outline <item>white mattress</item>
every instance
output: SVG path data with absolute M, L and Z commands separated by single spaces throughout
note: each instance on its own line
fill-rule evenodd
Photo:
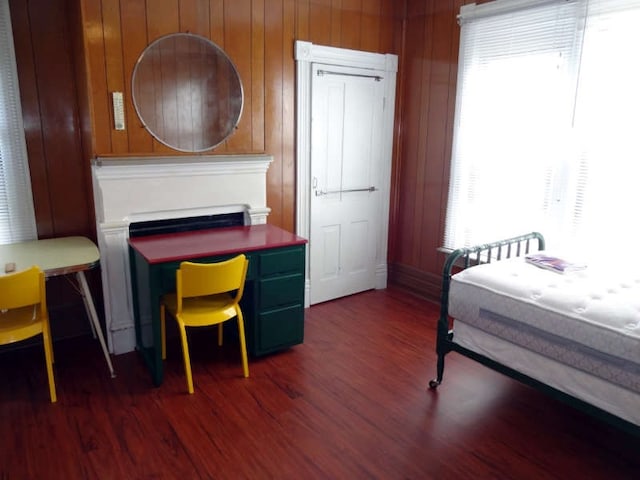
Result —
M 640 400 L 640 273 L 636 270 L 613 273 L 608 265 L 591 264 L 583 271 L 562 274 L 546 270 L 527 264 L 521 257 L 468 268 L 453 276 L 450 290 L 449 314 L 457 320 L 454 324 L 454 341 L 475 351 L 477 347 L 467 334 L 478 329 L 505 343 L 493 352 L 480 352 L 510 367 L 515 362 L 521 363 L 522 352 L 515 353 L 517 349 L 550 359 L 556 365 L 566 365 L 572 369 L 611 384 L 622 391 L 627 391 L 635 401 L 635 410 L 639 410 Z M 594 402 L 591 386 L 582 379 L 568 392 L 610 411 L 610 398 L 603 398 L 601 403 Z M 523 372 L 548 384 L 549 368 L 539 371 L 537 367 Z M 640 423 L 637 413 L 626 414 L 614 413 L 625 418 L 634 417 L 634 423 Z M 566 391 L 561 377 L 555 387 Z M 455 328 L 462 321 L 472 329 Z M 574 391 L 583 388 L 583 393 Z
M 522 373 L 626 420 L 640 427 L 640 395 L 634 392 L 611 383 L 607 381 L 571 367 L 523 348 L 514 348 L 514 344 L 483 332 L 458 320 L 455 329 L 455 341 L 462 346 L 508 366 Z

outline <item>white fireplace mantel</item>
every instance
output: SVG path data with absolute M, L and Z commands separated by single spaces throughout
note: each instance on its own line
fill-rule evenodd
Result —
M 91 162 L 98 245 L 100 250 L 106 328 L 110 352 L 117 354 L 133 351 L 135 347 L 135 334 L 131 296 L 128 247 L 129 225 L 134 222 L 173 219 L 238 212 L 243 212 L 245 225 L 265 223 L 270 210 L 266 205 L 266 173 L 273 158 L 267 155 L 196 155 L 192 156 L 98 158 Z

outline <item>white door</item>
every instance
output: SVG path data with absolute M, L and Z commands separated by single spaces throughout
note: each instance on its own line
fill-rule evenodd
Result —
M 376 250 L 381 225 L 386 225 L 386 212 L 382 202 L 381 177 L 383 164 L 384 86 L 382 80 L 384 72 L 331 65 L 313 64 L 311 87 L 311 146 L 310 251 L 310 304 L 376 288 Z

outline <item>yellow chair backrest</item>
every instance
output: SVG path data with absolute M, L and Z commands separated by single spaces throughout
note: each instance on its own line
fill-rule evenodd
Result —
M 1 276 L 0 277 L 0 309 L 5 310 L 14 309 L 27 306 L 40 304 L 41 309 L 46 309 L 46 299 L 44 274 L 36 265 L 29 269 Z
M 198 297 L 236 291 L 234 302 L 239 302 L 243 293 L 248 264 L 248 260 L 243 253 L 231 259 L 216 263 L 206 264 L 202 263 L 182 262 L 176 276 L 176 289 L 178 300 L 182 298 Z M 179 304 L 177 309 L 181 309 Z

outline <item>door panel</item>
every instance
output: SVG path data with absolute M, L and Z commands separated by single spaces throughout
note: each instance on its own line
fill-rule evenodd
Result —
M 381 83 L 373 78 L 371 70 L 331 66 L 314 65 L 312 82 L 311 133 L 311 168 L 313 192 L 311 196 L 310 253 L 311 304 L 375 288 L 375 262 L 377 229 L 381 223 L 380 213 L 382 208 L 380 192 L 371 187 L 378 188 L 380 182 L 384 94 Z M 334 73 L 319 73 L 330 70 Z
M 341 225 L 326 225 L 322 226 L 320 234 L 321 236 L 320 240 L 321 256 L 318 258 L 323 262 L 318 266 L 321 267 L 320 280 L 325 281 L 337 278 L 339 274 L 340 260 L 340 237 Z

